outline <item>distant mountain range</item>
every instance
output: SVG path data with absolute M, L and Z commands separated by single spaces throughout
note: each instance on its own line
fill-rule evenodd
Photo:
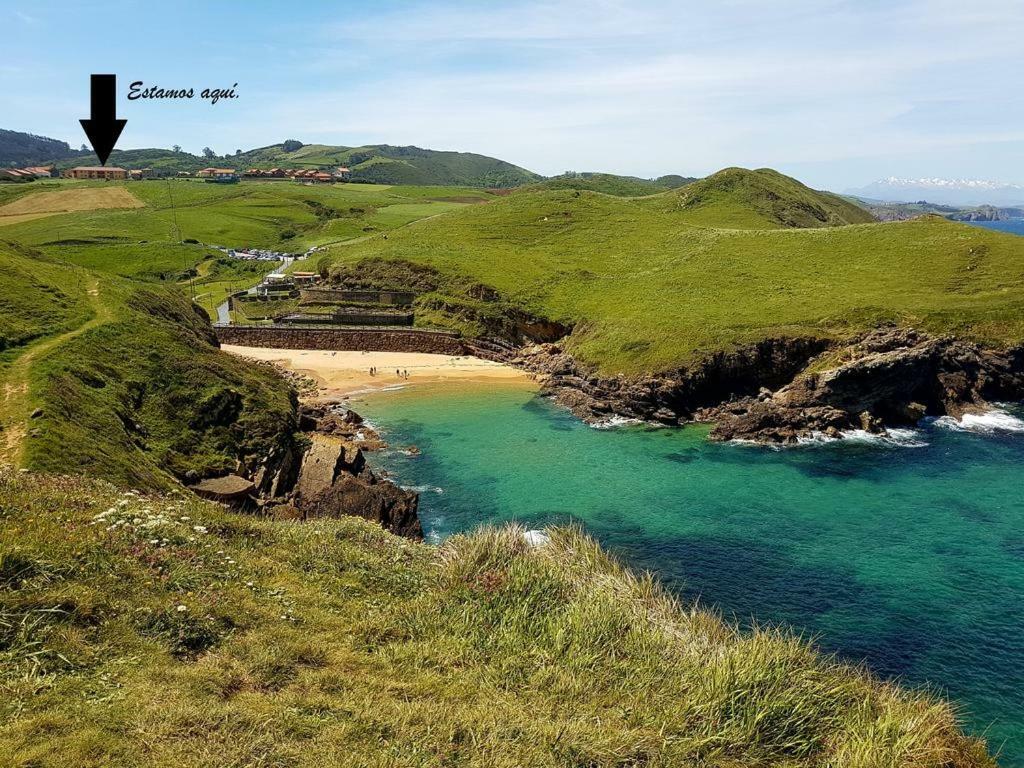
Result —
M 889 177 L 860 188 L 847 190 L 847 194 L 859 197 L 889 202 L 912 202 L 925 201 L 936 204 L 958 206 L 1015 206 L 1024 205 L 1024 186 L 986 180 L 961 179 L 957 180 L 937 178 L 910 179 Z

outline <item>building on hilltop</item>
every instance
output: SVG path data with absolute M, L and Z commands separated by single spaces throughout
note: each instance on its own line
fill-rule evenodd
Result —
M 123 180 L 127 178 L 128 173 L 125 169 L 117 167 L 102 167 L 77 167 L 64 171 L 63 175 L 65 178 L 78 179 L 105 180 Z

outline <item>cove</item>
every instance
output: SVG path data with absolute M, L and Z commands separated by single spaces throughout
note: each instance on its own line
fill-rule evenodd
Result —
M 980 435 L 927 424 L 903 439 L 904 445 L 851 441 L 776 451 L 751 446 L 708 444 L 704 428 L 662 429 L 633 425 L 601 430 L 588 427 L 523 386 L 447 386 L 370 395 L 354 406 L 382 430 L 394 449 L 415 444 L 423 453 L 412 457 L 393 449 L 379 459 L 397 482 L 421 491 L 420 512 L 428 538 L 436 541 L 484 523 L 516 520 L 530 527 L 576 522 L 634 567 L 650 569 L 684 598 L 698 600 L 741 622 L 781 623 L 816 638 L 820 647 L 906 684 L 933 686 L 962 705 L 968 728 L 986 734 L 1003 765 L 1024 767 L 1024 434 L 1001 429 Z

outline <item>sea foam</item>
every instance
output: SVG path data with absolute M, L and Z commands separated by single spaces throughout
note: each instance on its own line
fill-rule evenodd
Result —
M 641 419 L 626 417 L 618 415 L 614 415 L 599 421 L 592 422 L 590 426 L 595 429 L 611 429 L 623 426 L 644 423 Z
M 887 434 L 878 434 L 869 432 L 865 430 L 847 430 L 842 432 L 842 437 L 831 437 L 816 431 L 812 436 L 798 438 L 798 444 L 805 446 L 823 445 L 838 443 L 851 443 L 904 448 L 918 448 L 927 447 L 928 443 L 922 439 L 922 435 L 919 431 L 912 429 L 894 429 L 888 429 Z
M 953 431 L 983 434 L 992 434 L 1000 432 L 1008 432 L 1019 433 L 1024 432 L 1024 420 L 1002 409 L 996 409 L 978 414 L 966 413 L 959 420 L 949 416 L 940 417 L 934 421 L 935 426 Z

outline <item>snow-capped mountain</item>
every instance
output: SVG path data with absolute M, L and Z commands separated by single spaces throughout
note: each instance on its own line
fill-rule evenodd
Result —
M 1024 205 L 1024 186 L 987 180 L 928 178 L 912 179 L 889 177 L 860 188 L 848 190 L 847 193 L 861 197 L 894 202 L 913 202 L 923 200 L 933 203 L 961 206 L 973 206 L 986 204 L 998 206 Z

